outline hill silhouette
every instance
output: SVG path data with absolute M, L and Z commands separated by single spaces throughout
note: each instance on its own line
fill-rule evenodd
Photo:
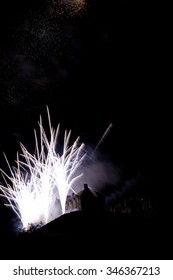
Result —
M 161 236 L 160 225 L 156 219 L 148 220 L 131 215 L 119 213 L 106 212 L 92 212 L 75 211 L 63 215 L 51 222 L 32 232 L 22 233 L 16 237 L 12 244 L 10 254 L 13 259 L 158 259 L 162 259 L 164 254 L 166 241 L 162 242 L 158 241 Z

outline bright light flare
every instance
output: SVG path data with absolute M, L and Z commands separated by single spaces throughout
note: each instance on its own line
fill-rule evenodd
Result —
M 36 149 L 35 154 L 31 154 L 25 147 L 23 144 L 20 144 L 22 152 L 21 155 L 17 154 L 16 167 L 11 168 L 6 156 L 5 156 L 10 172 L 10 176 L 2 170 L 1 171 L 4 179 L 5 185 L 0 185 L 1 195 L 6 201 L 6 205 L 12 208 L 19 218 L 24 229 L 26 229 L 31 225 L 37 225 L 41 223 L 44 225 L 60 215 L 65 213 L 66 198 L 70 191 L 74 192 L 73 185 L 83 175 L 79 170 L 80 167 L 85 156 L 83 149 L 85 144 L 79 144 L 79 136 L 70 147 L 69 141 L 70 142 L 71 131 L 65 131 L 64 138 L 63 149 L 62 154 L 57 153 L 56 151 L 60 125 L 54 130 L 51 124 L 49 111 L 47 107 L 48 118 L 50 131 L 50 141 L 48 138 L 44 130 L 41 116 L 40 119 L 39 126 L 40 130 L 39 141 L 38 139 L 36 131 L 34 131 L 35 137 L 35 145 Z M 59 204 L 61 209 L 56 208 Z M 55 211 L 57 212 L 55 216 Z

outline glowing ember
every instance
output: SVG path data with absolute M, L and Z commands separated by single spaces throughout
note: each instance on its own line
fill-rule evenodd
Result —
M 83 149 L 85 144 L 79 144 L 79 139 L 78 137 L 70 147 L 69 143 L 71 134 L 71 131 L 65 131 L 62 155 L 56 152 L 57 142 L 60 128 L 60 124 L 55 131 L 51 125 L 50 117 L 48 108 L 47 108 L 50 132 L 50 140 L 49 140 L 43 128 L 41 116 L 39 121 L 40 133 L 40 139 L 39 141 L 35 130 L 35 139 L 36 151 L 33 155 L 21 144 L 22 153 L 19 156 L 17 153 L 17 167 L 10 167 L 8 160 L 5 156 L 10 172 L 10 176 L 6 174 L 3 170 L 1 170 L 4 180 L 6 186 L 0 185 L 0 189 L 2 193 L 0 196 L 6 200 L 6 206 L 10 206 L 17 215 L 22 223 L 23 228 L 26 229 L 31 225 L 45 224 L 49 222 L 60 215 L 65 213 L 66 198 L 70 191 L 74 192 L 73 185 L 83 174 L 78 170 L 85 156 Z

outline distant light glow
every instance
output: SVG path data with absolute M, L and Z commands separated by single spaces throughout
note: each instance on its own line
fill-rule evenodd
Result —
M 53 1 L 49 1 L 47 6 L 48 8 L 49 15 L 52 16 L 60 17 L 65 15 L 66 12 L 70 17 L 74 17 L 74 16 L 82 14 L 86 9 L 87 3 L 85 0 L 51 0 Z
M 66 198 L 70 191 L 75 192 L 73 186 L 83 174 L 79 169 L 85 156 L 84 149 L 84 144 L 79 144 L 79 136 L 71 146 L 70 143 L 71 131 L 65 131 L 62 155 L 56 152 L 59 133 L 60 131 L 60 125 L 58 125 L 56 129 L 53 129 L 50 118 L 49 109 L 47 108 L 48 117 L 50 132 L 50 140 L 44 130 L 42 123 L 42 119 L 40 116 L 39 126 L 40 130 L 39 141 L 36 131 L 34 131 L 35 139 L 35 146 L 36 150 L 34 154 L 30 153 L 22 143 L 21 145 L 22 154 L 17 154 L 16 167 L 11 167 L 6 156 L 5 156 L 10 172 L 10 176 L 2 170 L 1 170 L 5 185 L 0 185 L 1 196 L 5 199 L 6 203 L 5 205 L 12 208 L 19 218 L 24 229 L 28 229 L 29 225 L 40 224 L 44 225 L 60 215 L 65 213 Z

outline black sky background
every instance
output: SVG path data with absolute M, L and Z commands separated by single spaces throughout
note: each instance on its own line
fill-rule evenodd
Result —
M 5 152 L 10 161 L 15 160 L 20 141 L 32 150 L 34 141 L 33 132 L 41 113 L 46 119 L 46 105 L 49 106 L 52 122 L 55 126 L 60 122 L 63 128 L 72 129 L 75 135 L 80 135 L 82 140 L 87 144 L 95 146 L 110 123 L 113 123 L 113 127 L 101 148 L 103 152 L 107 154 L 111 161 L 122 168 L 126 180 L 132 178 L 139 170 L 142 175 L 141 188 L 155 195 L 160 201 L 162 197 L 167 198 L 169 187 L 165 182 L 167 165 L 166 156 L 168 151 L 167 134 L 167 120 L 165 88 L 166 84 L 164 65 L 166 53 L 165 47 L 164 12 L 160 3 L 152 1 L 132 1 L 128 0 L 110 1 L 88 1 L 86 11 L 75 16 L 69 16 L 68 11 L 61 17 L 49 17 L 48 10 L 49 2 L 17 1 L 9 3 L 5 2 L 1 4 L 0 31 L 1 36 L 0 53 L 0 93 L 1 97 L 0 108 L 0 115 L 1 135 L 0 140 L 1 164 L 2 168 L 6 168 L 2 152 Z

